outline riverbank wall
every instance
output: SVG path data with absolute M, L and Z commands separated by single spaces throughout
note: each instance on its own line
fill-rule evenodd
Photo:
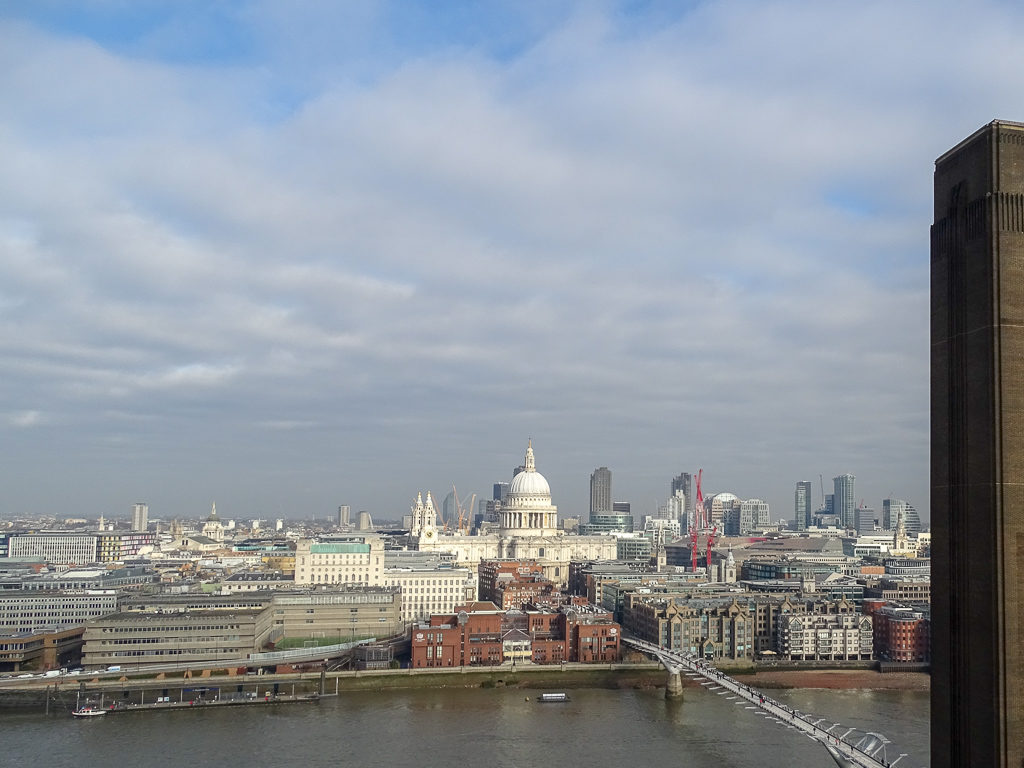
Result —
M 0 688 L 0 709 L 68 709 L 77 703 L 100 698 L 126 706 L 148 704 L 160 697 L 175 702 L 201 701 L 230 696 L 262 700 L 280 695 L 299 696 L 312 694 L 331 695 L 352 691 L 429 688 L 488 688 L 511 687 L 528 689 L 603 688 L 651 688 L 665 685 L 666 674 L 659 664 L 652 662 L 641 664 L 534 666 L 503 666 L 481 668 L 311 672 L 255 675 L 211 674 L 189 678 L 145 675 L 124 676 L 113 679 L 95 678 L 27 683 L 18 688 Z
M 479 668 L 312 672 L 257 675 L 211 673 L 190 678 L 144 675 L 35 682 L 15 688 L 0 687 L 0 709 L 38 709 L 59 711 L 98 697 L 127 706 L 147 704 L 160 697 L 175 702 L 202 701 L 217 697 L 245 697 L 262 700 L 276 696 L 339 695 L 347 691 L 380 691 L 425 688 L 473 688 L 570 689 L 575 688 L 636 689 L 665 687 L 668 673 L 656 662 L 601 665 L 567 664 L 559 666 L 522 665 Z M 742 667 L 722 670 L 749 686 L 760 689 L 807 688 L 929 690 L 930 675 L 918 672 L 883 673 L 868 667 L 856 669 L 798 669 Z M 700 681 L 683 676 L 683 685 L 696 686 Z

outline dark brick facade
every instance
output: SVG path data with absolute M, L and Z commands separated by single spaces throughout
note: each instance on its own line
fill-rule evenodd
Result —
M 992 122 L 936 160 L 934 183 L 934 223 L 931 230 L 932 556 L 932 764 L 935 768 L 1020 767 L 1024 762 L 1024 623 L 1021 608 L 1024 568 L 1024 123 Z

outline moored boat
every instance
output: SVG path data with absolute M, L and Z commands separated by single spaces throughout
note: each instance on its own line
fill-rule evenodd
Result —
M 106 714 L 105 710 L 90 705 L 86 705 L 75 710 L 71 713 L 76 717 L 89 717 L 102 716 Z

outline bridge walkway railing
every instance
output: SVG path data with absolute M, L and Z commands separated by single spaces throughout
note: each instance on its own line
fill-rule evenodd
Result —
M 850 728 L 840 735 L 836 735 L 843 727 L 837 722 L 822 728 L 825 718 L 798 711 L 769 697 L 765 693 L 732 678 L 697 656 L 668 650 L 635 638 L 623 638 L 623 642 L 644 652 L 656 656 L 669 671 L 675 673 L 686 670 L 691 676 L 703 677 L 709 684 L 709 690 L 719 687 L 758 709 L 767 717 L 784 726 L 794 728 L 822 744 L 837 763 L 845 768 L 891 768 L 907 755 L 902 754 L 890 763 L 887 759 L 885 747 L 890 742 L 878 733 L 865 734 L 855 743 L 846 739 L 856 729 Z

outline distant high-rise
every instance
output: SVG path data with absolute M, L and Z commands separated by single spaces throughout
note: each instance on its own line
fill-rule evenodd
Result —
M 906 525 L 906 517 L 905 512 L 910 506 L 906 501 L 899 499 L 891 498 L 883 499 L 881 525 L 884 530 L 891 531 L 896 529 L 897 522 L 902 516 Z
M 1024 763 L 1024 410 L 1024 208 L 1024 123 L 993 121 L 935 160 L 934 221 L 931 231 L 931 502 L 932 560 L 931 765 L 935 768 L 1020 768 Z
M 747 535 L 756 531 L 762 531 L 770 525 L 770 508 L 768 503 L 760 499 L 739 500 L 738 511 L 735 505 L 733 508 L 734 514 L 729 516 L 733 522 L 733 525 L 728 525 L 731 520 L 727 520 L 727 527 L 736 529 L 734 535 Z
M 907 503 L 904 513 L 904 523 L 906 535 L 915 536 L 921 532 L 922 528 L 920 517 L 916 509 L 911 505 Z
M 502 502 L 506 499 L 509 489 L 511 483 L 505 482 L 495 482 L 493 486 L 492 500 Z
M 859 536 L 870 533 L 874 530 L 875 522 L 875 511 L 873 508 L 859 507 L 855 510 L 854 517 L 854 527 Z
M 671 490 L 670 495 L 674 496 L 681 491 L 692 509 L 693 496 L 691 495 L 692 485 L 692 474 L 684 472 L 676 476 L 671 483 Z
M 146 531 L 148 528 L 148 505 L 144 503 L 137 503 L 133 505 L 131 527 L 131 531 Z
M 441 505 L 441 521 L 442 525 L 447 525 L 453 528 L 455 527 L 459 518 L 459 511 L 456 499 L 455 490 L 453 489 L 443 499 Z
M 338 512 L 337 525 L 340 527 L 348 527 L 351 523 L 351 510 L 350 505 L 340 505 L 338 508 Z
M 594 470 L 590 478 L 590 514 L 605 514 L 612 512 L 611 475 L 611 471 L 606 467 L 602 466 Z
M 804 530 L 810 526 L 812 511 L 812 485 L 811 481 L 800 481 L 796 483 L 794 516 L 795 526 L 795 530 Z
M 834 488 L 833 513 L 839 516 L 841 525 L 848 528 L 855 527 L 856 522 L 855 515 L 856 504 L 855 495 L 855 476 L 848 473 L 833 478 Z

